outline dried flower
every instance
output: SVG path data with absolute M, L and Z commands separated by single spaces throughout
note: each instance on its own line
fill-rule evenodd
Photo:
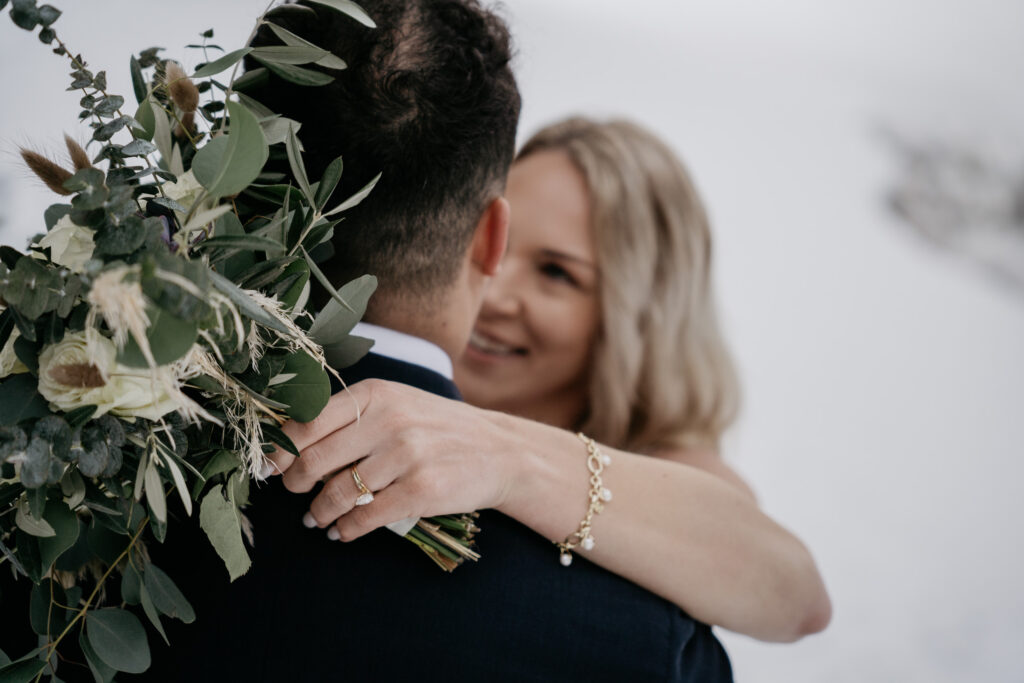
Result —
M 64 139 L 70 157 L 76 171 L 93 167 L 87 153 L 73 138 L 65 134 Z
M 66 196 L 73 193 L 64 187 L 64 183 L 74 174 L 40 154 L 26 148 L 20 148 L 20 154 L 27 165 L 44 183 L 50 189 L 58 194 Z
M 165 69 L 165 80 L 170 98 L 181 111 L 187 113 L 196 111 L 199 101 L 200 94 L 196 86 L 186 75 L 179 64 L 173 61 L 167 61 Z

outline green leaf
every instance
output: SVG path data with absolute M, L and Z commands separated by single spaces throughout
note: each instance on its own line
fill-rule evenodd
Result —
M 192 78 L 203 78 L 217 74 L 233 66 L 253 50 L 253 48 L 246 47 L 230 52 L 215 60 L 207 64 L 192 74 Z
M 212 270 L 209 273 L 211 282 L 220 292 L 224 294 L 238 307 L 240 312 L 251 319 L 270 328 L 291 336 L 291 331 L 281 322 L 271 315 L 251 298 L 248 294 L 232 282 Z
M 145 493 L 148 504 L 153 513 L 154 517 L 159 521 L 163 523 L 167 522 L 167 515 L 166 498 L 163 487 L 161 478 L 157 469 L 154 459 L 150 459 L 145 472 Z
M 191 217 L 182 229 L 186 232 L 206 225 L 216 220 L 225 214 L 232 211 L 232 204 L 222 204 L 200 212 Z
M 330 54 L 327 50 L 314 46 L 271 46 L 254 48 L 251 53 L 252 57 L 260 61 L 268 61 L 277 64 L 283 64 L 296 65 L 316 62 Z
M 140 156 L 144 156 L 157 150 L 157 146 L 145 139 L 140 138 L 134 140 L 121 148 L 121 152 L 125 157 Z
M 261 63 L 269 70 L 285 80 L 298 85 L 316 87 L 325 85 L 334 81 L 334 77 L 324 73 L 289 64 L 277 63 L 256 57 L 254 58 Z
M 49 27 L 61 16 L 62 11 L 50 5 L 43 5 L 38 8 L 39 20 L 40 25 L 44 27 Z
M 324 307 L 316 317 L 308 335 L 315 341 L 323 346 L 339 343 L 345 338 L 365 313 L 369 298 L 375 292 L 377 285 L 377 278 L 371 275 L 364 275 L 345 284 L 338 293 L 339 297 L 347 306 L 343 305 L 333 298 Z
M 208 143 L 197 152 L 192 162 L 192 169 L 196 178 L 207 190 L 210 196 L 217 197 L 238 194 L 254 181 L 261 171 L 270 151 L 258 120 L 244 105 L 234 102 L 228 102 L 229 130 L 227 135 L 216 138 Z
M 293 120 L 279 115 L 273 115 L 273 116 L 261 119 L 260 122 L 269 146 L 287 141 L 289 127 L 296 126 L 300 125 Z
M 315 205 L 315 199 L 312 192 L 302 157 L 300 144 L 296 134 L 296 130 L 293 128 L 289 130 L 286 140 L 286 150 L 289 163 L 292 173 L 296 180 L 305 198 L 310 205 Z
M 282 374 L 294 373 L 295 377 L 275 387 L 273 396 L 274 400 L 288 404 L 287 415 L 300 422 L 309 422 L 316 418 L 326 405 L 331 395 L 329 377 L 318 361 L 303 352 L 294 352 L 288 356 Z
M 326 360 L 331 367 L 338 370 L 348 367 L 357 362 L 367 354 L 374 344 L 373 340 L 355 335 L 349 335 L 340 342 L 323 347 Z
M 119 95 L 109 95 L 101 99 L 95 106 L 93 110 L 95 114 L 102 116 L 107 116 L 116 112 L 124 103 L 124 98 Z
M 163 570 L 151 564 L 145 569 L 145 585 L 157 609 L 163 614 L 178 619 L 187 624 L 195 621 L 195 613 L 189 602 L 167 574 Z
M 126 126 L 132 119 L 128 116 L 120 116 L 98 127 L 93 133 L 92 138 L 97 141 L 107 141 Z
M 65 604 L 64 588 L 45 577 L 40 583 L 33 586 L 30 593 L 29 615 L 31 626 L 34 632 L 41 636 L 55 636 L 62 631 L 66 623 L 65 610 L 57 605 Z
M 83 629 L 79 635 L 79 644 L 82 651 L 86 658 L 89 667 L 97 683 L 108 683 L 112 681 L 117 671 L 110 667 L 100 659 L 90 644 Z
M 304 46 L 322 49 L 318 46 L 306 40 L 286 29 L 285 28 L 271 22 L 265 22 L 275 35 L 283 42 L 288 45 L 297 47 Z M 344 69 L 348 66 L 342 59 L 326 50 L 327 55 L 316 61 L 317 64 L 328 68 L 340 69 Z
M 115 607 L 89 611 L 86 617 L 86 632 L 89 643 L 100 660 L 115 670 L 131 673 L 142 673 L 150 667 L 150 654 L 144 628 L 135 615 L 127 611 Z
M 239 517 L 235 505 L 226 498 L 223 485 L 218 485 L 213 487 L 203 499 L 200 510 L 200 526 L 206 533 L 212 545 L 225 564 L 232 581 L 243 575 L 249 569 L 251 562 L 243 544 Z
M 343 168 L 343 158 L 340 156 L 330 163 L 324 171 L 317 189 L 315 199 L 315 207 L 318 211 L 323 209 L 336 187 L 342 176 Z
M 63 503 L 57 502 L 47 506 L 44 518 L 49 525 L 54 530 L 55 535 L 39 539 L 40 556 L 44 567 L 49 567 L 63 553 L 74 545 L 78 538 L 80 527 L 77 515 L 73 512 Z
M 349 0 L 312 0 L 314 3 L 330 7 L 351 17 L 360 23 L 370 28 L 376 28 L 376 24 L 365 11 L 357 4 Z
M 141 599 L 141 593 L 142 579 L 140 573 L 130 561 L 126 565 L 123 573 L 121 587 L 121 594 L 122 598 L 127 604 L 136 605 L 140 603 Z
M 34 658 L 24 659 L 0 668 L 0 683 L 27 683 L 35 678 L 41 671 L 44 667 L 46 663 Z
M 160 154 L 164 161 L 169 164 L 173 154 L 170 121 L 167 112 L 156 102 L 152 100 L 148 100 L 153 122 L 153 128 L 152 141 L 156 144 Z
M 381 178 L 382 173 L 378 173 L 370 182 L 342 203 L 331 210 L 323 214 L 325 218 L 351 208 L 362 202 L 370 193 Z
M 27 500 L 22 499 L 17 508 L 15 516 L 15 523 L 19 529 L 32 536 L 43 538 L 47 538 L 56 536 L 56 532 L 50 524 L 45 519 L 39 519 L 32 516 L 28 508 Z M 48 568 L 48 564 L 44 569 Z
M 136 58 L 133 55 L 130 59 L 130 72 L 134 94 L 138 103 L 143 103 L 147 96 L 148 90 L 146 82 L 142 72 L 141 66 Z
M 155 362 L 159 365 L 165 365 L 173 362 L 184 356 L 196 341 L 198 334 L 198 327 L 196 323 L 183 320 L 174 316 L 155 306 L 151 306 L 146 309 L 151 323 L 147 331 L 147 337 Z M 117 359 L 122 364 L 130 367 L 147 368 L 148 364 L 141 350 L 134 338 L 130 337 L 124 349 L 119 353 Z
M 0 426 L 13 426 L 24 420 L 42 417 L 50 414 L 47 403 L 38 392 L 38 386 L 36 377 L 30 374 L 17 374 L 0 381 Z
M 223 235 L 209 238 L 197 244 L 196 248 L 203 249 L 222 248 L 237 249 L 245 251 L 261 251 L 273 255 L 278 255 L 284 252 L 284 247 L 276 241 L 268 238 L 251 235 Z
M 149 594 L 148 590 L 143 586 L 140 592 L 140 602 L 143 608 L 144 613 L 151 623 L 161 636 L 167 645 L 170 644 L 159 616 L 159 612 L 153 603 L 152 598 Z

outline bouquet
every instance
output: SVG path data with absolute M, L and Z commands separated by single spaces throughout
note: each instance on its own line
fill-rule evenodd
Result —
M 21 156 L 36 175 L 66 200 L 45 210 L 45 231 L 24 251 L 0 246 L 0 569 L 32 583 L 29 615 L 2 614 L 5 631 L 21 621 L 38 635 L 39 647 L 28 653 L 0 651 L 0 681 L 58 680 L 58 652 L 75 641 L 97 681 L 111 681 L 117 671 L 140 673 L 150 664 L 147 636 L 138 612 L 163 636 L 162 618 L 193 619 L 196 611 L 166 573 L 153 564 L 145 547 L 174 533 L 167 508 L 175 504 L 197 519 L 233 580 L 249 569 L 245 509 L 251 484 L 276 446 L 299 455 L 281 426 L 287 419 L 310 421 L 324 408 L 331 394 L 330 374 L 365 355 L 373 341 L 350 335 L 377 283 L 367 275 L 336 289 L 317 265 L 332 255 L 332 234 L 343 213 L 370 194 L 376 179 L 353 196 L 330 203 L 343 170 L 340 157 L 317 179 L 308 178 L 297 133 L 301 123 L 278 115 L 245 93 L 247 85 L 270 73 L 311 88 L 329 83 L 345 61 L 273 23 L 273 11 L 309 11 L 299 7 L 267 8 L 253 32 L 265 25 L 281 44 L 224 52 L 203 32 L 203 63 L 191 74 L 152 47 L 129 59 L 136 105 L 108 92 L 105 71 L 96 72 L 63 42 L 52 27 L 61 11 L 33 0 L 0 0 L 17 26 L 33 32 L 71 65 L 71 90 L 81 91 L 79 118 L 91 127 L 90 152 L 66 136 L 70 167 L 25 148 Z M 406 536 L 447 571 L 476 555 L 470 548 L 475 527 L 469 514 L 424 519 Z M 372 28 L 371 18 L 350 0 L 316 0 Z M 331 296 L 319 312 L 308 309 L 313 280 Z M 276 155 L 290 171 L 276 174 L 265 162 Z M 260 65 L 238 74 L 245 57 Z

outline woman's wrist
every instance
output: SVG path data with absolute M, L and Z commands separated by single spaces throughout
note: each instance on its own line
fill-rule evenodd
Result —
M 575 529 L 587 508 L 588 472 L 586 466 L 586 449 L 575 434 L 565 430 L 501 413 L 492 413 L 491 417 L 500 434 L 501 454 L 508 484 L 505 496 L 496 509 L 553 541 L 560 541 Z

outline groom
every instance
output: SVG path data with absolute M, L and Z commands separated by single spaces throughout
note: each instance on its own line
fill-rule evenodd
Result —
M 274 476 L 253 495 L 249 511 L 255 534 L 252 570 L 226 590 L 219 576 L 190 576 L 183 590 L 197 606 L 197 622 L 168 632 L 173 648 L 158 652 L 151 672 L 161 680 L 209 680 L 266 681 L 654 680 L 731 681 L 728 659 L 708 627 L 694 622 L 673 605 L 585 561 L 564 569 L 548 541 L 501 514 L 486 510 L 480 519 L 483 559 L 446 575 L 409 543 L 382 529 L 348 544 L 332 543 L 322 530 L 302 527 L 311 495 L 290 493 Z M 496 272 L 505 247 L 510 209 L 502 194 L 513 151 L 520 99 L 510 67 L 509 37 L 503 22 L 471 0 L 371 0 L 362 4 L 378 25 L 373 31 L 310 3 L 311 11 L 291 8 L 273 19 L 294 33 L 345 58 L 351 66 L 326 87 L 299 89 L 275 77 L 255 95 L 273 110 L 301 122 L 307 165 L 314 176 L 340 154 L 345 165 L 339 198 L 352 193 L 381 170 L 384 175 L 372 193 L 339 224 L 327 274 L 337 283 L 370 272 L 381 282 L 366 314 L 375 351 L 344 373 L 348 383 L 370 376 L 397 381 L 453 398 L 459 397 L 451 378 L 451 359 L 464 349 L 489 276 Z

